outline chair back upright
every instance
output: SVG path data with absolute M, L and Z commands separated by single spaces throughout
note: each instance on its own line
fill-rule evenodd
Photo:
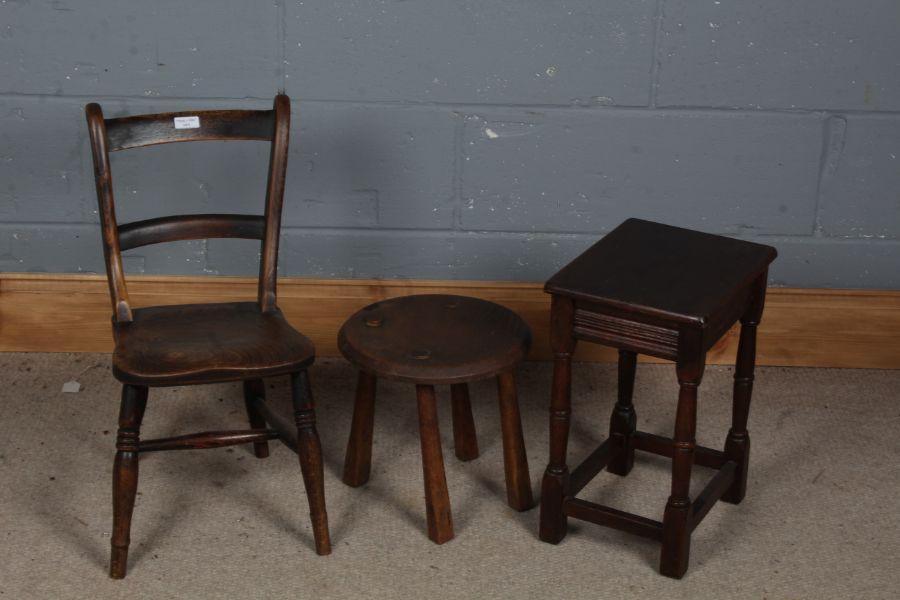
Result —
M 272 110 L 214 110 L 137 115 L 105 119 L 100 104 L 92 103 L 85 106 L 93 161 L 105 261 L 115 323 L 132 321 L 132 310 L 125 281 L 121 252 L 145 245 L 184 240 L 219 238 L 257 239 L 262 242 L 257 299 L 261 312 L 276 310 L 276 286 L 277 258 L 290 130 L 290 100 L 285 94 L 275 96 Z M 268 141 L 271 145 L 265 201 L 264 215 L 218 214 L 174 215 L 118 224 L 116 217 L 109 153 L 168 143 L 222 140 Z

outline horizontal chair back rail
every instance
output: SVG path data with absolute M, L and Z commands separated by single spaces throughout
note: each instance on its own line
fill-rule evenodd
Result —
M 273 140 L 274 111 L 270 110 L 259 111 L 253 110 L 220 110 L 214 111 L 177 112 L 106 119 L 106 125 L 110 152 L 152 145 L 190 141 L 250 140 L 269 141 Z M 184 119 L 187 126 L 182 128 L 172 127 L 176 119 Z
M 238 238 L 263 240 L 265 235 L 265 217 L 256 215 L 217 214 L 196 214 L 198 215 L 169 216 L 150 219 L 118 225 L 119 247 L 123 251 L 142 246 L 160 243 L 186 240 L 216 238 Z

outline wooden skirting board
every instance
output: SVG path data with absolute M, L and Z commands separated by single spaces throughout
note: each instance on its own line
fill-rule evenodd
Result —
M 759 333 L 757 363 L 766 365 L 900 369 L 900 291 L 878 291 L 770 288 Z M 354 280 L 281 278 L 278 287 L 278 303 L 289 320 L 315 343 L 319 356 L 337 356 L 336 333 L 345 319 L 359 308 L 377 300 L 409 294 L 450 293 L 477 297 L 501 303 L 522 315 L 535 333 L 531 359 L 549 360 L 549 298 L 536 283 L 402 280 Z M 57 352 L 109 352 L 112 348 L 110 320 L 111 309 L 105 277 L 94 275 L 0 273 L 0 351 Z M 129 277 L 129 292 L 134 307 L 162 304 L 214 302 L 255 299 L 256 283 L 255 278 L 136 276 Z M 732 329 L 707 356 L 710 364 L 733 364 L 738 330 Z M 575 358 L 590 361 L 608 361 L 616 358 L 613 350 L 582 342 Z

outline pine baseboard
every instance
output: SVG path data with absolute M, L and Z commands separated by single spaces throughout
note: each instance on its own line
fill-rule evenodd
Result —
M 768 365 L 900 369 L 900 292 L 887 291 L 771 288 L 759 330 L 757 364 Z M 502 304 L 519 313 L 530 325 L 535 336 L 531 359 L 549 360 L 549 296 L 543 293 L 541 284 L 497 282 L 406 280 L 355 280 L 280 278 L 279 283 L 279 304 L 289 321 L 315 342 L 319 356 L 337 356 L 336 333 L 346 318 L 362 306 L 381 299 L 409 294 L 446 293 L 474 296 Z M 0 351 L 51 352 L 111 352 L 111 309 L 105 277 L 94 275 L 1 273 L 0 278 Z M 129 291 L 133 306 L 243 300 L 255 298 L 256 282 L 255 278 L 134 276 L 129 277 Z M 737 329 L 733 329 L 708 353 L 709 364 L 733 364 L 737 342 Z M 589 361 L 614 361 L 615 351 L 585 342 L 579 345 L 575 359 Z

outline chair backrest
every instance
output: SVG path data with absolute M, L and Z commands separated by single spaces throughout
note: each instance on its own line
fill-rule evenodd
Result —
M 106 266 L 115 322 L 132 321 L 132 313 L 125 282 L 121 251 L 150 244 L 183 240 L 213 238 L 241 238 L 262 240 L 258 290 L 258 302 L 263 313 L 276 309 L 276 279 L 278 247 L 290 129 L 290 101 L 286 95 L 281 94 L 275 97 L 272 110 L 218 110 L 154 114 L 105 119 L 100 104 L 92 103 L 85 107 L 91 144 Z M 246 140 L 269 141 L 271 145 L 264 216 L 228 214 L 177 215 L 143 220 L 119 225 L 116 219 L 109 153 L 158 144 L 208 140 Z

